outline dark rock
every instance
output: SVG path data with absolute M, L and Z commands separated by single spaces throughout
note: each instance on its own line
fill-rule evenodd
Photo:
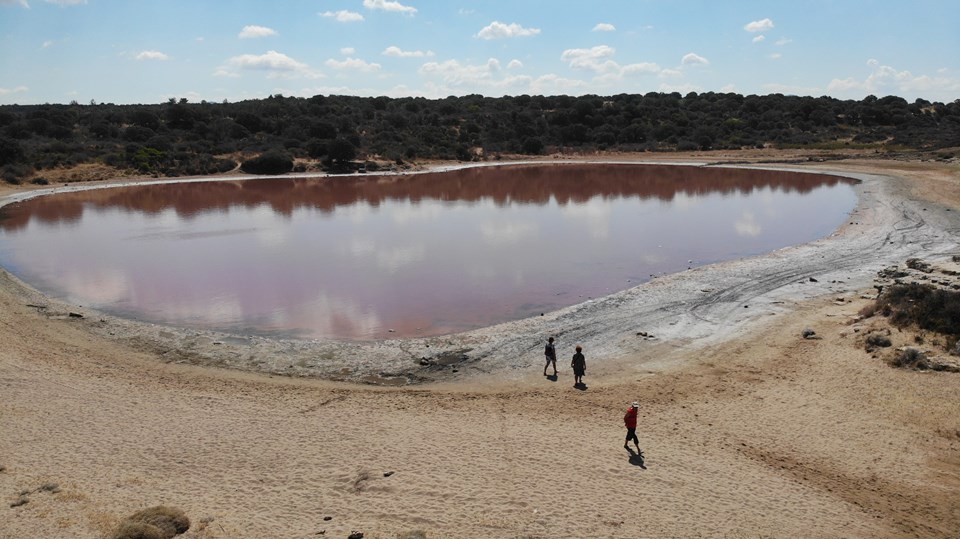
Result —
M 816 278 L 812 277 L 810 277 L 809 280 L 809 282 L 819 282 Z
M 929 263 L 925 262 L 920 259 L 916 258 L 909 258 L 905 263 L 907 267 L 924 273 L 928 273 L 932 272 L 932 267 Z
M 329 516 L 322 517 L 324 521 L 328 521 L 332 520 L 333 517 Z
M 807 328 L 809 329 L 804 329 L 802 332 L 802 337 L 806 339 L 809 339 L 815 336 L 816 334 L 814 330 Z
M 362 532 L 354 531 L 348 536 L 348 539 L 362 539 L 364 538 L 364 534 Z
M 83 318 L 84 316 L 82 314 L 74 312 L 69 312 L 69 317 L 74 318 Z
M 383 476 L 385 477 L 389 477 L 393 475 L 396 472 L 390 471 L 386 472 L 384 472 Z

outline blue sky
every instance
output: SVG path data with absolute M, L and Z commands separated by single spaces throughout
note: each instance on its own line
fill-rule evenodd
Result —
M 277 93 L 290 96 L 325 94 L 445 97 L 449 95 L 591 94 L 726 91 L 748 94 L 778 93 L 860 99 L 868 94 L 947 102 L 960 98 L 960 0 L 799 0 L 783 1 L 669 0 L 596 1 L 491 0 L 272 0 L 0 0 L 0 104 L 64 103 L 69 102 L 158 103 L 171 98 L 216 101 L 266 97 Z

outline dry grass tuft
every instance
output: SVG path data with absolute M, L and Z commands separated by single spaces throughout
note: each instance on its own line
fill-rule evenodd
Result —
M 138 512 L 125 519 L 111 539 L 151 539 L 155 537 L 161 539 L 168 539 L 185 532 L 190 528 L 190 520 L 181 510 L 165 506 L 156 506 Z
M 169 539 L 173 536 L 166 533 L 156 526 L 143 522 L 138 522 L 125 520 L 115 534 L 111 536 L 111 539 Z

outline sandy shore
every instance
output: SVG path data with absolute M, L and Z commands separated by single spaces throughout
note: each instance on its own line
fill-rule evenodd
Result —
M 0 492 L 13 504 L 24 490 L 29 503 L 4 509 L 0 537 L 102 537 L 129 513 L 161 502 L 184 510 L 194 523 L 186 537 L 346 537 L 354 530 L 371 537 L 951 537 L 960 529 L 960 374 L 896 371 L 863 350 L 856 330 L 878 321 L 854 322 L 878 270 L 915 256 L 938 262 L 960 253 L 960 172 L 956 165 L 870 160 L 849 160 L 788 166 L 844 173 L 862 180 L 859 205 L 848 224 L 829 238 L 759 257 L 666 276 L 634 289 L 532 319 L 434 341 L 407 341 L 365 345 L 228 340 L 226 336 L 153 327 L 89 313 L 82 320 L 66 316 L 73 307 L 45 299 L 3 274 L 0 282 Z M 585 344 L 589 365 L 586 391 L 575 391 L 565 360 L 558 382 L 541 377 L 540 340 L 548 333 Z M 633 399 L 641 402 L 639 435 L 645 456 L 642 467 L 622 447 L 622 411 Z M 439 354 L 438 347 L 467 357 L 448 366 L 421 366 L 415 359 Z M 313 379 L 313 375 L 381 383 L 373 386 Z M 913 342 L 912 334 L 894 332 L 895 346 Z M 813 328 L 821 339 L 801 339 L 805 328 Z M 40 487 L 56 482 L 55 494 Z M 421 383 L 397 389 L 383 385 Z

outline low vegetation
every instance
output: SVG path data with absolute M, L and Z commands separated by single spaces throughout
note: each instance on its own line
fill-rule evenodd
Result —
M 111 535 L 111 539 L 169 539 L 186 532 L 190 526 L 189 518 L 179 509 L 163 506 L 157 506 L 139 511 L 122 521 L 115 533 Z
M 885 360 L 894 367 L 922 370 L 960 371 L 960 360 L 949 358 L 960 353 L 960 291 L 939 288 L 929 284 L 912 282 L 892 285 L 886 288 L 875 302 L 860 313 L 867 318 L 879 315 L 884 316 L 894 327 L 914 333 L 913 342 L 919 345 L 928 345 L 934 349 L 926 351 L 913 346 L 900 346 L 887 353 Z M 863 344 L 868 352 L 875 353 L 881 348 L 889 348 L 894 344 L 889 330 L 875 330 L 863 336 Z M 929 265 L 923 265 L 920 271 L 929 271 Z
M 882 295 L 878 298 L 876 308 L 883 315 L 889 318 L 892 324 L 901 328 L 911 326 L 945 335 L 954 343 L 960 336 L 960 292 L 941 289 L 928 284 L 911 283 L 909 284 L 898 284 L 887 287 Z
M 493 160 L 502 154 L 542 154 L 603 151 L 622 152 L 708 150 L 768 147 L 784 148 L 872 150 L 879 152 L 925 151 L 938 160 L 957 159 L 960 142 L 960 100 L 947 103 L 869 96 L 860 101 L 780 95 L 741 95 L 733 93 L 653 93 L 606 96 L 507 96 L 495 98 L 472 95 L 439 99 L 335 96 L 285 97 L 280 95 L 234 103 L 190 103 L 185 99 L 142 105 L 87 104 L 0 105 L 0 178 L 13 184 L 29 180 L 51 169 L 98 163 L 133 173 L 161 176 L 209 174 L 259 166 L 249 161 L 266 154 L 316 160 L 324 168 L 351 171 L 344 163 L 357 159 L 395 163 L 419 159 Z M 285 160 L 273 162 L 270 174 L 286 168 Z

